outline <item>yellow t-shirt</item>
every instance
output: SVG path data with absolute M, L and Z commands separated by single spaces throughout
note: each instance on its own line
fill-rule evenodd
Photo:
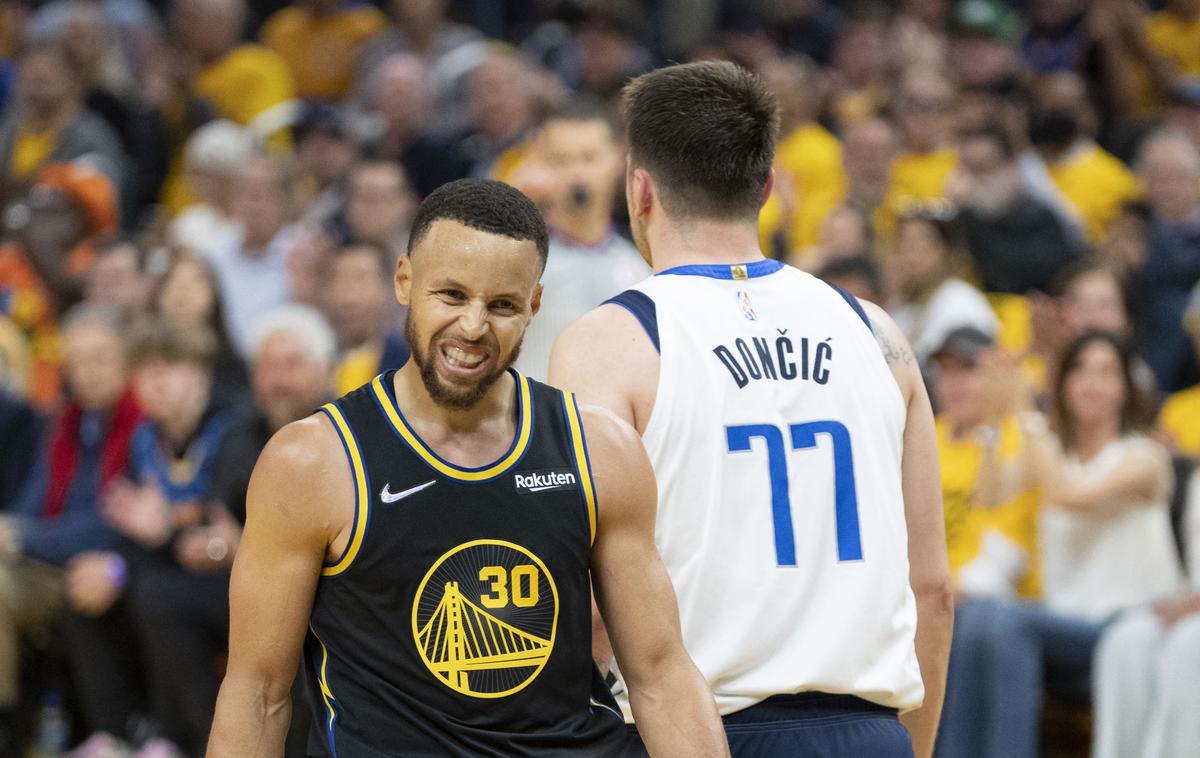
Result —
M 286 63 L 277 53 L 261 45 L 242 44 L 218 61 L 201 70 L 197 76 L 194 87 L 197 95 L 205 99 L 215 108 L 218 116 L 245 126 L 267 110 L 293 100 L 295 96 L 295 87 Z M 185 180 L 181 146 L 178 147 L 162 191 L 162 201 L 169 215 L 173 216 L 198 200 Z M 290 135 L 285 129 L 269 135 L 268 141 L 271 147 L 290 148 Z
M 1143 22 L 1143 32 L 1148 45 L 1154 53 L 1170 62 L 1184 77 L 1200 77 L 1200 16 L 1189 20 L 1165 10 L 1145 15 Z M 1155 91 L 1149 72 L 1142 66 L 1136 76 L 1136 99 L 1133 116 L 1143 120 L 1156 114 L 1163 104 L 1162 93 Z
M 343 99 L 352 89 L 359 56 L 364 44 L 386 25 L 386 17 L 371 5 L 352 5 L 328 16 L 315 17 L 307 10 L 293 6 L 282 9 L 268 19 L 261 32 L 261 41 L 285 61 L 295 81 L 298 94 L 303 98 L 334 101 Z
M 1186 457 L 1200 458 L 1200 385 L 1196 385 L 1170 395 L 1161 408 L 1158 425 L 1172 436 L 1177 451 Z
M 880 241 L 885 244 L 891 240 L 898 216 L 915 201 L 924 201 L 944 198 L 946 185 L 951 174 L 958 164 L 958 151 L 952 147 L 925 153 L 910 152 L 901 155 L 893 161 L 891 185 L 886 196 L 875 214 L 875 232 Z
M 1108 226 L 1119 214 L 1123 205 L 1140 194 L 1140 186 L 1133 174 L 1116 158 L 1095 144 L 1090 144 L 1056 163 L 1047 165 L 1049 175 L 1059 190 L 1081 215 L 1087 240 L 1094 244 L 1100 242 Z
M 1027 491 L 1008 502 L 993 508 L 976 507 L 973 502 L 982 454 L 980 443 L 970 439 L 953 440 L 950 421 L 943 416 L 937 419 L 936 424 L 944 507 L 947 545 L 951 572 L 957 582 L 962 569 L 979 557 L 984 549 L 985 537 L 989 532 L 995 532 L 1025 554 L 1025 568 L 1016 588 L 1022 596 L 1033 597 L 1039 592 L 1040 573 L 1037 567 L 1037 492 Z M 1002 459 L 1011 459 L 1020 453 L 1021 435 L 1014 419 L 1008 418 L 1000 426 L 999 452 Z
M 55 148 L 58 138 L 58 129 L 50 129 L 37 131 L 21 128 L 16 134 L 12 150 L 9 173 L 11 178 L 21 181 L 32 180 L 34 173 L 45 163 Z
M 812 247 L 818 243 L 822 225 L 827 215 L 845 199 L 846 183 L 842 161 L 842 148 L 840 140 L 817 123 L 806 123 L 797 127 L 779 143 L 776 156 L 776 170 L 786 173 L 795 194 L 795 206 L 789 219 L 785 217 L 784 207 L 777 193 L 772 193 L 759 216 L 760 242 L 765 252 L 771 252 L 771 240 L 780 230 L 784 232 L 788 251 L 794 251 Z
M 372 346 L 349 350 L 335 368 L 335 375 L 334 380 L 336 396 L 342 396 L 370 382 L 380 371 L 381 350 L 379 346 Z

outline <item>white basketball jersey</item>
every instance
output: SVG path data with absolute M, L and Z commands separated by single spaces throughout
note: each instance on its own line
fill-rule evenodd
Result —
M 865 319 L 839 291 L 801 271 L 767 260 L 746 265 L 681 267 L 656 275 L 634 287 L 654 302 L 661 359 L 657 397 L 643 438 L 659 482 L 656 541 L 677 593 L 685 647 L 713 689 L 721 714 L 736 712 L 773 695 L 813 691 L 851 695 L 906 711 L 922 704 L 923 688 L 914 647 L 916 608 L 910 585 L 901 479 L 902 442 L 906 411 L 903 398 Z M 622 682 L 617 688 L 627 720 L 631 717 Z

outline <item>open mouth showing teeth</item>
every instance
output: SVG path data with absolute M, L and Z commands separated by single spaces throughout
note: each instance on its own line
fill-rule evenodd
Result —
M 447 363 L 453 367 L 465 369 L 472 369 L 477 367 L 485 361 L 486 357 L 486 353 L 479 353 L 467 351 L 455 346 L 443 346 L 441 352 Z

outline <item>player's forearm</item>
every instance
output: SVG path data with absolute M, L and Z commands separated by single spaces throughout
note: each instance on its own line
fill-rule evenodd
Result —
M 944 697 L 948 662 L 953 628 L 954 608 L 951 587 L 947 584 L 916 590 L 917 613 L 916 650 L 925 690 L 924 702 L 920 708 L 902 715 L 901 720 L 911 733 L 916 758 L 928 758 L 932 756 Z
M 652 758 L 681 758 L 699 756 L 716 758 L 729 755 L 725 733 L 711 691 L 692 661 L 685 655 L 656 672 L 651 681 L 644 684 L 629 682 L 631 706 L 640 736 Z
M 284 689 L 281 695 L 272 695 L 267 687 L 240 680 L 234 675 L 226 676 L 217 700 L 215 717 L 206 754 L 207 758 L 282 758 L 291 716 L 291 704 L 288 690 Z

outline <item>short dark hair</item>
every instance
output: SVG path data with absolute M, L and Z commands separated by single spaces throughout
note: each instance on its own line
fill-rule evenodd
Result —
M 702 61 L 663 68 L 638 77 L 625 87 L 623 96 L 632 164 L 645 168 L 654 177 L 664 209 L 674 217 L 695 216 L 727 220 L 757 215 L 772 166 L 780 118 L 774 97 L 752 73 L 729 61 Z
M 548 257 L 549 242 L 546 224 L 533 201 L 512 186 L 498 181 L 467 178 L 447 183 L 433 191 L 419 206 L 412 224 L 407 250 L 410 255 L 423 239 L 434 222 L 440 219 L 451 219 L 474 229 L 519 240 L 532 240 L 535 244 L 543 267 Z
M 619 139 L 621 135 L 621 127 L 615 114 L 605 102 L 593 96 L 581 95 L 566 100 L 553 106 L 547 110 L 541 121 L 543 127 L 553 122 L 583 123 L 596 122 L 602 122 L 607 126 L 613 139 Z
M 219 342 L 212 330 L 206 326 L 197 326 L 177 324 L 163 320 L 146 320 L 136 326 L 130 338 L 130 363 L 136 368 L 151 362 L 160 361 L 171 364 L 189 364 L 211 369 L 219 352 Z

